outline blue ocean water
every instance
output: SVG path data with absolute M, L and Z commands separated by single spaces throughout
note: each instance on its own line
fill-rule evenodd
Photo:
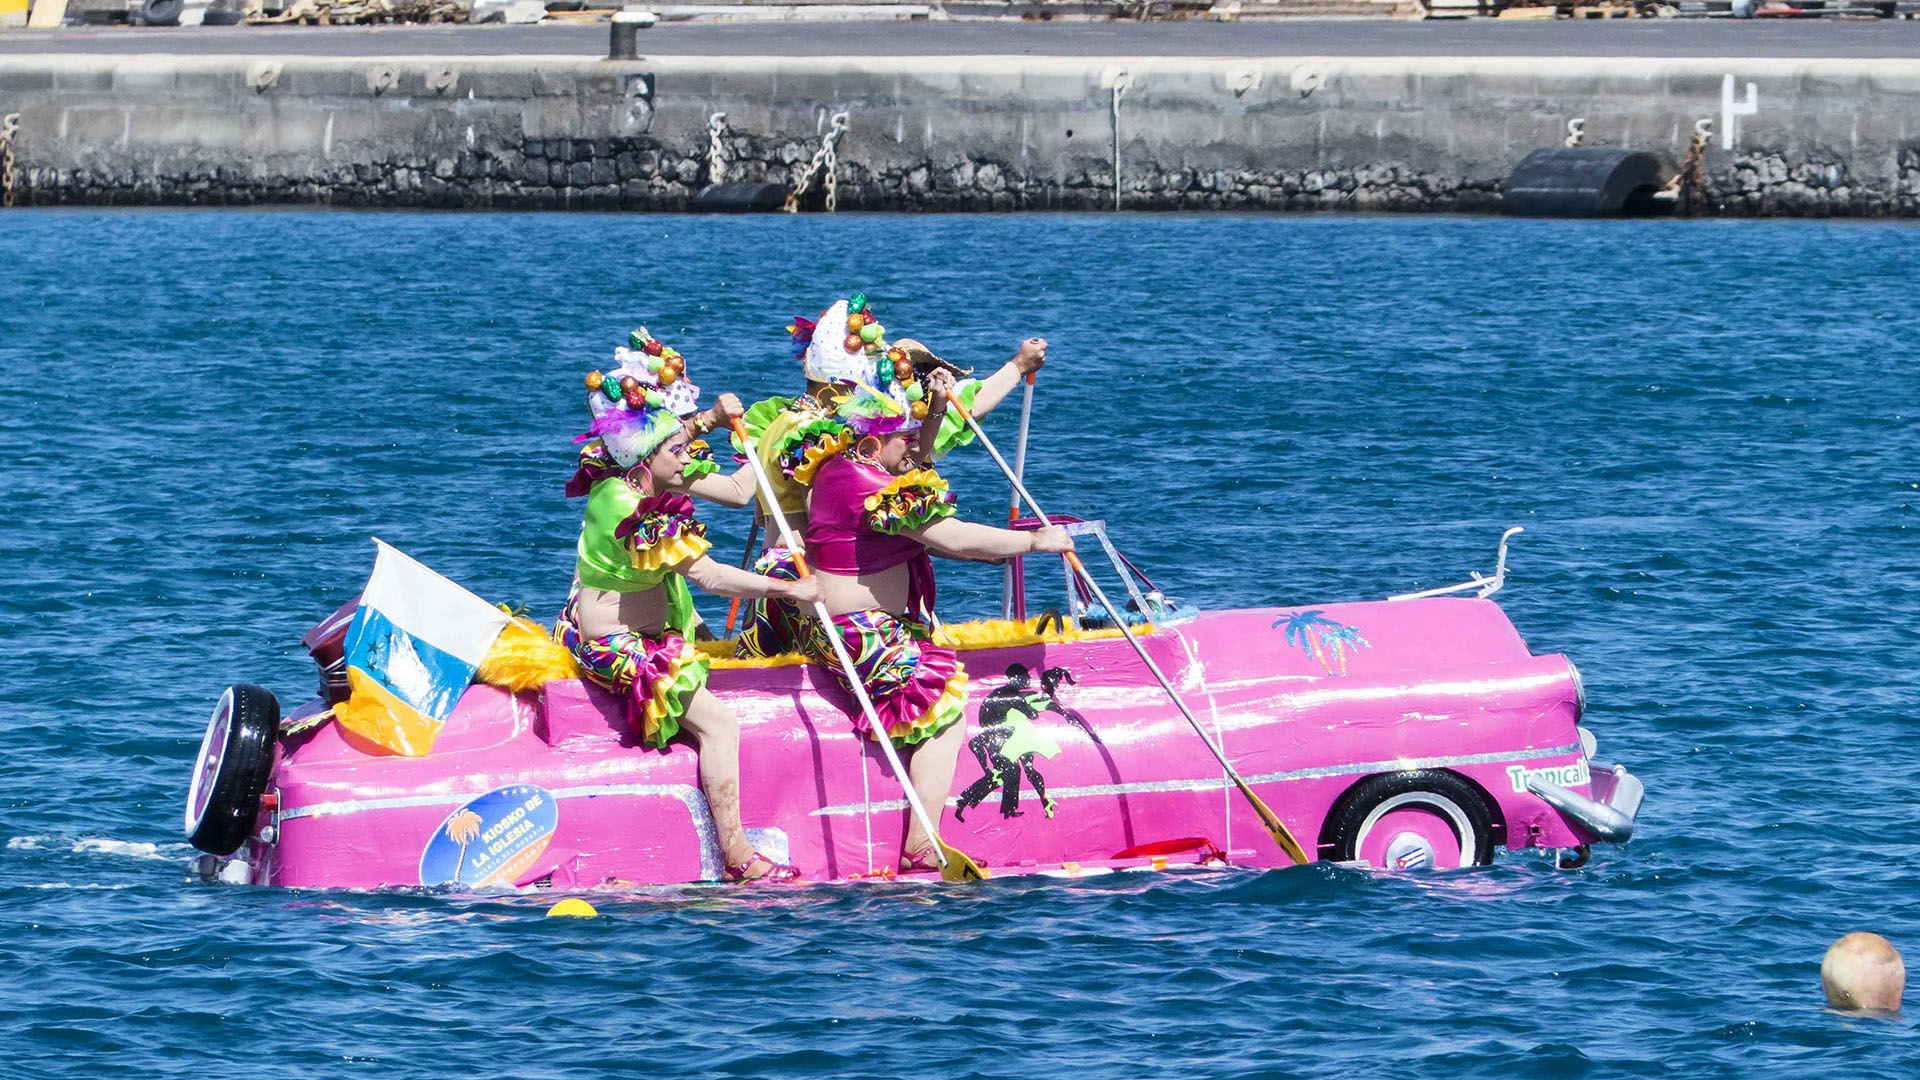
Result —
M 1557 223 L 1475 219 L 1089 216 L 756 218 L 143 212 L 0 213 L 0 868 L 0 1075 L 341 1077 L 866 1076 L 1313 1077 L 1898 1076 L 1920 1067 L 1914 1023 L 1837 1017 L 1821 1007 L 1817 962 L 1841 932 L 1877 929 L 1920 958 L 1913 753 L 1920 479 L 1912 227 L 1804 222 Z M 1650 791 L 1636 840 L 1572 872 L 1512 854 L 1479 871 L 1391 876 L 1322 868 L 1173 878 L 767 891 L 671 890 L 600 901 L 601 920 L 542 920 L 546 898 L 306 892 L 188 884 L 180 805 L 205 715 L 224 684 L 257 680 L 297 703 L 315 682 L 297 636 L 359 587 L 379 535 L 485 595 L 551 614 L 564 596 L 578 508 L 561 498 L 582 414 L 579 377 L 639 323 L 681 348 L 707 391 L 790 392 L 783 323 L 860 287 L 891 329 L 988 368 L 1034 332 L 1053 342 L 1035 406 L 1029 482 L 1053 510 L 1107 518 L 1119 543 L 1170 591 L 1206 607 L 1371 598 L 1489 571 L 1499 530 L 1520 524 L 1502 603 L 1537 652 L 1565 651 L 1584 671 L 1602 756 L 1630 763 Z M 998 520 L 1006 492 L 978 453 L 955 455 L 948 469 L 971 517 Z M 948 566 L 941 589 L 952 616 L 998 603 L 991 570 Z M 721 551 L 738 551 L 745 518 L 708 511 Z M 987 422 L 1007 445 L 1018 420 L 1010 407 Z

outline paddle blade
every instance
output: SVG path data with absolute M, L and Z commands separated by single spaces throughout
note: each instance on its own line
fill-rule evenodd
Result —
M 943 842 L 938 842 L 946 861 L 941 869 L 942 880 L 952 882 L 985 881 L 989 875 L 988 871 L 958 849 Z
M 1255 811 L 1263 826 L 1275 842 L 1296 865 L 1305 865 L 1309 861 L 1305 852 L 1278 816 L 1242 781 L 1238 781 L 1239 789 Z

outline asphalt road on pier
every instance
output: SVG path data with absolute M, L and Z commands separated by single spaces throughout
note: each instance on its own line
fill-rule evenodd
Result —
M 1358 19 L 1302 19 L 1259 23 L 963 22 L 697 23 L 663 24 L 641 34 L 643 56 L 943 56 L 966 55 L 1242 57 L 1281 56 L 1523 56 L 1920 58 L 1920 21 L 1710 20 L 1502 21 L 1487 19 L 1416 22 Z M 604 55 L 609 34 L 605 24 L 541 26 L 87 28 L 0 32 L 0 55 L 161 53 L 190 55 L 435 56 Z

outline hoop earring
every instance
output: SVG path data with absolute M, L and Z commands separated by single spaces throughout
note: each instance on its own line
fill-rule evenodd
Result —
M 643 497 L 652 497 L 654 493 L 654 479 L 648 466 L 644 463 L 639 463 L 628 470 L 625 478 L 629 485 L 641 491 Z M 637 483 L 636 474 L 641 478 Z
M 871 461 L 877 461 L 883 445 L 880 439 L 875 436 L 869 435 L 860 439 L 855 448 L 856 454 Z

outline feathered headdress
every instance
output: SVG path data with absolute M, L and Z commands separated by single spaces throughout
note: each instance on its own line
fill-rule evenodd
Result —
M 803 361 L 809 381 L 858 388 L 875 398 L 889 400 L 897 407 L 898 417 L 915 425 L 927 414 L 924 388 L 920 385 L 913 359 L 903 349 L 890 345 L 864 293 L 856 293 L 850 299 L 836 302 L 815 321 L 797 317 L 789 328 L 796 357 Z M 856 399 L 851 401 L 856 415 L 862 410 Z M 863 396 L 856 390 L 853 400 Z
M 589 410 L 594 418 L 588 432 L 574 440 L 578 443 L 597 437 L 620 466 L 628 469 L 656 451 L 665 441 L 682 430 L 682 417 L 697 411 L 698 388 L 685 377 L 685 362 L 678 352 L 662 345 L 643 328 L 631 333 L 628 346 L 616 350 L 617 367 L 609 373 L 590 372 L 586 378 Z
M 894 383 L 891 391 L 882 391 L 864 382 L 854 383 L 851 391 L 835 410 L 835 416 L 846 424 L 858 437 L 916 431 L 921 427 L 921 416 L 925 415 L 924 409 L 916 411 L 907 397 L 908 390 L 900 383 Z
M 665 406 L 684 418 L 698 411 L 699 388 L 687 376 L 685 358 L 676 350 L 655 339 L 644 326 L 630 332 L 627 345 L 615 349 L 615 376 L 632 375 L 644 386 L 661 390 Z

